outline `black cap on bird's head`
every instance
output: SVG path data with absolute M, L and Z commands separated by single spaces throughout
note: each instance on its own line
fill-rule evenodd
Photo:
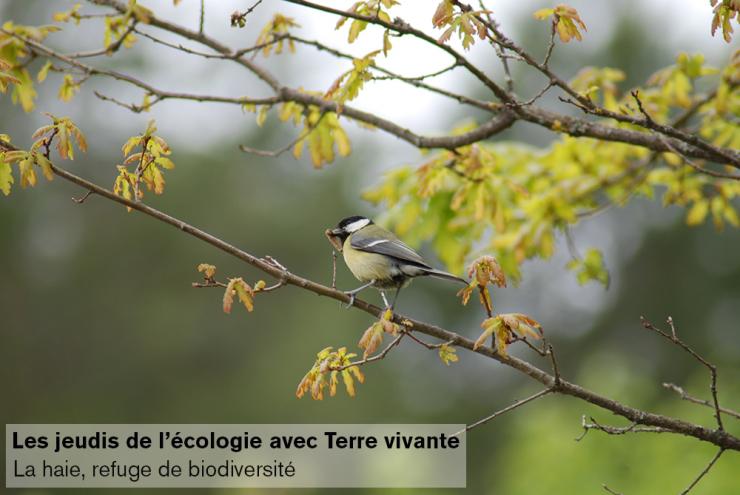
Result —
M 338 251 L 342 251 L 342 245 L 348 236 L 364 227 L 373 223 L 372 220 L 362 216 L 355 215 L 342 219 L 334 229 L 327 229 L 325 233 L 330 241 Z
M 342 219 L 338 224 L 336 228 L 331 231 L 335 235 L 345 237 L 352 233 L 357 231 L 366 226 L 373 223 L 372 220 L 368 219 L 367 217 L 355 215 Z

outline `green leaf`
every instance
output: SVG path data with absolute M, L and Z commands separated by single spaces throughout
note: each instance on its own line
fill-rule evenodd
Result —
M 80 88 L 79 84 L 75 81 L 72 75 L 68 74 L 64 76 L 63 82 L 58 91 L 58 96 L 62 101 L 67 102 L 71 101 Z
M 567 265 L 568 269 L 576 272 L 577 281 L 582 285 L 590 281 L 598 281 L 608 288 L 609 282 L 609 274 L 605 266 L 602 253 L 598 249 L 590 248 L 586 253 L 584 257 L 570 261 Z
M 709 212 L 709 201 L 705 199 L 701 199 L 703 200 L 696 201 L 693 205 L 689 210 L 686 217 L 686 221 L 687 225 L 691 226 L 695 226 L 703 223 L 706 217 Z
M 447 344 L 443 344 L 439 349 L 439 356 L 443 363 L 449 366 L 450 363 L 459 361 L 459 357 L 456 353 L 456 349 L 454 347 Z
M 0 189 L 6 197 L 10 194 L 12 185 L 14 183 L 14 179 L 10 163 L 6 162 L 4 159 L 4 155 L 0 153 Z
M 49 70 L 52 66 L 52 62 L 48 59 L 47 61 L 42 67 L 39 71 L 37 75 L 37 81 L 40 83 L 44 81 L 47 77 Z
M 544 8 L 546 9 L 541 9 L 536 11 L 533 15 L 536 19 L 541 20 L 547 19 L 555 13 L 554 9 Z

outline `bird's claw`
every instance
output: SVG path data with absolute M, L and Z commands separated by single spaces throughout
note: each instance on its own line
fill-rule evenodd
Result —
M 353 291 L 345 291 L 344 293 L 350 297 L 349 301 L 348 302 L 343 308 L 348 309 L 353 306 L 356 298 L 356 293 Z

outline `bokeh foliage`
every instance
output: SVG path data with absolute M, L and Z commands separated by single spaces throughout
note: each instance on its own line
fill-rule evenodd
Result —
M 354 400 L 338 395 L 330 405 L 296 400 L 287 391 L 305 371 L 307 340 L 312 350 L 358 339 L 367 319 L 291 289 L 261 300 L 254 313 L 220 314 L 218 297 L 189 289 L 194 265 L 207 258 L 225 273 L 242 274 L 244 267 L 155 224 L 93 198 L 83 206 L 67 201 L 80 192 L 59 180 L 38 191 L 23 191 L 14 186 L 32 183 L 18 160 L 19 184 L 12 185 L 2 164 L 3 191 L 13 189 L 0 211 L 4 233 L 0 241 L 0 253 L 10 261 L 0 284 L 3 317 L 2 382 L 9 406 L 2 411 L 7 422 L 377 422 L 468 421 L 509 403 L 528 387 L 502 368 L 468 356 L 448 368 L 422 349 L 411 348 L 371 369 L 373 377 Z M 628 403 L 710 423 L 709 413 L 660 390 L 661 379 L 682 380 L 699 394 L 706 388 L 704 371 L 672 350 L 653 343 L 640 331 L 637 316 L 645 311 L 659 318 L 671 312 L 690 340 L 722 368 L 722 398 L 736 397 L 737 354 L 722 349 L 723 343 L 737 350 L 737 305 L 720 303 L 740 298 L 740 267 L 730 256 L 725 267 L 707 269 L 712 250 L 731 251 L 740 242 L 734 229 L 720 233 L 706 225 L 737 227 L 737 184 L 701 174 L 675 154 L 665 153 L 643 168 L 651 153 L 629 145 L 562 136 L 543 148 L 512 141 L 478 144 L 425 155 L 422 164 L 395 169 L 375 184 L 364 183 L 366 198 L 383 205 L 382 219 L 415 246 L 428 242 L 441 261 L 459 272 L 475 251 L 494 252 L 509 276 L 527 278 L 528 259 L 553 256 L 565 229 L 575 228 L 583 215 L 607 202 L 623 203 L 638 196 L 682 207 L 681 220 L 653 229 L 630 262 L 622 266 L 614 302 L 591 321 L 588 331 L 576 337 L 548 328 L 561 343 L 565 372 Z M 258 252 L 271 253 L 296 272 L 327 281 L 331 263 L 321 230 L 358 204 L 335 193 L 359 178 L 358 169 L 375 156 L 356 142 L 348 159 L 349 141 L 335 114 L 284 104 L 278 116 L 302 127 L 314 166 L 337 162 L 332 169 L 313 175 L 257 158 L 241 169 L 234 142 L 214 142 L 176 157 L 178 169 L 168 176 L 168 194 L 153 200 L 163 210 L 177 212 Z M 712 453 L 692 442 L 645 436 L 615 439 L 592 432 L 579 444 L 570 441 L 579 434 L 579 415 L 600 413 L 576 402 L 550 397 L 478 431 L 471 437 L 469 487 L 479 493 L 506 493 L 598 491 L 602 482 L 628 494 L 681 489 Z M 662 69 L 640 86 L 640 96 L 653 119 L 668 123 L 712 91 L 716 95 L 699 106 L 696 115 L 703 137 L 719 145 L 738 149 L 738 92 L 726 82 L 737 78 L 737 59 L 718 70 L 709 69 L 700 55 L 677 54 L 675 65 Z M 574 75 L 573 86 L 611 110 L 634 104 L 619 68 L 588 68 Z M 35 61 L 37 84 L 29 68 L 17 68 L 25 49 L 13 42 L 4 44 L 0 56 L 10 64 L 9 78 L 0 79 L 24 110 L 32 110 L 50 66 Z M 422 283 L 410 310 L 424 316 L 425 300 L 447 298 L 442 323 L 480 332 L 445 290 Z M 102 148 L 76 160 L 81 170 L 111 185 L 121 151 Z M 737 456 L 726 456 L 695 493 L 730 493 L 736 483 Z M 604 258 L 589 250 L 569 263 L 579 279 L 606 281 Z M 341 103 L 351 100 L 369 66 L 361 62 L 339 79 Z M 3 97 L 0 130 L 25 143 L 21 118 Z M 53 95 L 76 104 L 83 95 L 76 80 L 64 76 Z M 124 35 L 126 46 L 134 46 L 123 19 L 106 24 L 107 47 Z M 265 128 L 255 132 L 255 142 L 281 131 L 266 118 L 268 106 L 254 107 Z M 657 205 L 641 199 L 620 214 L 629 223 Z M 52 29 L 9 26 L 35 39 L 47 37 Z M 560 265 L 547 276 L 567 278 Z M 460 133 L 477 125 L 469 121 L 456 130 Z M 108 136 L 119 145 L 129 136 Z M 129 17 L 146 17 L 146 11 L 132 11 Z M 455 18 L 460 36 L 470 35 Z M 110 165 L 104 173 L 97 169 L 99 161 Z M 376 132 L 361 139 L 381 139 Z

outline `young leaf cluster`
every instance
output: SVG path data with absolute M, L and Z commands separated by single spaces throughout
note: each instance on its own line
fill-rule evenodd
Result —
M 382 344 L 385 333 L 395 336 L 402 331 L 401 326 L 392 321 L 393 314 L 392 310 L 387 309 L 378 321 L 374 322 L 363 334 L 357 345 L 364 351 L 363 358 L 366 358 L 376 352 L 380 345 Z
M 323 111 L 316 105 L 304 105 L 291 101 L 280 104 L 278 116 L 282 122 L 290 122 L 303 128 L 292 147 L 293 156 L 297 159 L 302 158 L 304 150 L 307 146 L 314 168 L 320 168 L 326 164 L 333 162 L 337 154 L 341 156 L 348 156 L 351 151 L 351 146 L 348 136 L 340 124 L 338 113 Z M 258 109 L 252 105 L 244 105 L 243 108 L 247 111 L 257 112 L 257 124 L 261 126 L 265 122 L 270 106 L 262 105 Z M 317 95 L 320 93 L 311 93 Z
M 370 80 L 372 76 L 370 69 L 374 64 L 374 60 L 381 50 L 376 50 L 360 58 L 353 60 L 353 68 L 345 72 L 336 79 L 324 95 L 325 98 L 333 100 L 341 104 L 354 99 L 358 96 L 363 87 L 365 82 Z
M 476 341 L 474 348 L 475 349 L 485 344 L 486 340 L 492 336 L 495 337 L 495 344 L 497 352 L 503 356 L 507 356 L 507 350 L 509 345 L 515 341 L 517 337 L 522 338 L 532 337 L 538 339 L 542 336 L 542 330 L 540 324 L 529 316 L 519 313 L 508 313 L 496 315 L 481 322 L 481 326 L 484 330 Z
M 568 269 L 575 272 L 579 284 L 584 284 L 592 280 L 600 282 L 606 287 L 609 285 L 609 273 L 605 266 L 602 253 L 596 249 L 592 248 L 587 250 L 584 256 L 572 259 L 567 265 Z
M 53 169 L 49 156 L 53 142 L 57 141 L 55 147 L 61 159 L 74 159 L 74 145 L 82 152 L 87 151 L 87 142 L 82 132 L 68 117 L 58 118 L 47 113 L 53 122 L 36 130 L 33 135 L 34 142 L 29 150 L 11 150 L 0 152 L 0 189 L 7 197 L 11 192 L 12 186 L 15 182 L 12 172 L 12 164 L 17 164 L 21 188 L 37 185 L 36 167 L 40 168 L 41 172 L 47 180 L 53 180 L 54 174 Z M 2 134 L 0 138 L 0 142 L 10 144 L 9 136 Z
M 710 0 L 710 4 L 714 9 L 714 13 L 712 21 L 711 32 L 713 37 L 717 29 L 721 27 L 723 39 L 730 44 L 734 30 L 732 24 L 733 18 L 737 24 L 740 24 L 740 0 Z
M 111 54 L 113 48 L 122 44 L 125 48 L 131 48 L 137 40 L 136 36 L 131 32 L 131 28 L 138 22 L 148 24 L 153 16 L 153 12 L 149 9 L 138 4 L 136 0 L 128 0 L 127 9 L 123 14 L 115 16 L 109 16 L 105 18 L 104 39 L 104 47 L 109 49 L 108 53 Z
M 352 5 L 348 11 L 350 13 L 368 17 L 375 18 L 387 23 L 391 22 L 389 11 L 393 6 L 398 4 L 399 2 L 395 0 L 360 0 Z M 348 36 L 348 43 L 353 43 L 367 26 L 369 22 L 359 19 L 353 19 L 350 25 Z M 390 48 L 389 33 L 387 29 L 384 34 L 384 55 Z M 336 24 L 335 29 L 339 29 L 351 18 L 347 17 L 342 17 Z
M 33 79 L 28 68 L 32 55 L 25 42 L 14 35 L 36 41 L 43 41 L 49 34 L 61 30 L 57 26 L 47 25 L 38 27 L 17 25 L 9 20 L 2 25 L 3 30 L 9 33 L 0 32 L 0 59 L 2 63 L 0 69 L 0 92 L 5 93 L 8 81 L 13 82 L 13 89 L 11 93 L 12 102 L 21 106 L 25 112 L 31 112 L 35 107 L 35 102 L 37 95 Z
M 473 11 L 475 10 L 463 11 L 455 10 L 452 0 L 443 0 L 438 6 L 433 16 L 432 21 L 433 26 L 440 29 L 445 28 L 445 30 L 439 38 L 439 43 L 447 43 L 456 31 L 463 47 L 466 51 L 476 42 L 476 38 L 486 40 L 488 29 L 479 17 L 489 12 L 484 10 Z
M 360 383 L 364 383 L 364 375 L 357 365 L 351 365 L 352 359 L 357 355 L 353 353 L 348 353 L 345 346 L 335 350 L 330 346 L 318 352 L 315 363 L 299 383 L 296 392 L 296 397 L 301 398 L 308 392 L 314 400 L 322 400 L 324 396 L 324 391 L 328 386 L 329 396 L 333 397 L 336 393 L 340 375 L 348 395 L 354 397 L 356 393 L 354 381 L 356 380 Z
M 227 283 L 220 282 L 215 279 L 215 275 L 217 270 L 216 266 L 206 263 L 202 263 L 197 266 L 197 270 L 203 275 L 204 283 L 194 283 L 193 286 L 198 287 L 202 287 L 225 288 L 222 300 L 222 308 L 225 313 L 230 314 L 236 298 L 245 308 L 248 312 L 252 312 L 254 308 L 254 298 L 256 294 L 264 290 L 266 286 L 265 280 L 260 280 L 252 287 L 240 277 L 229 278 Z
M 143 198 L 143 191 L 140 186 L 144 184 L 148 190 L 158 194 L 163 194 L 165 183 L 163 169 L 172 170 L 175 165 L 169 157 L 171 151 L 165 140 L 159 136 L 155 135 L 156 129 L 154 121 L 150 121 L 144 134 L 131 137 L 122 147 L 122 151 L 124 158 L 122 165 L 116 165 L 119 173 L 115 180 L 113 189 L 115 194 L 129 200 L 139 200 Z
M 558 4 L 554 9 L 540 9 L 533 14 L 536 19 L 543 20 L 551 17 L 557 33 L 560 39 L 563 43 L 567 43 L 573 39 L 581 41 L 583 37 L 580 30 L 587 31 L 586 26 L 575 8 L 562 4 Z
M 475 260 L 468 268 L 468 276 L 471 280 L 468 286 L 461 290 L 458 294 L 462 300 L 462 304 L 466 305 L 474 291 L 478 292 L 480 301 L 489 317 L 480 324 L 484 331 L 475 342 L 474 349 L 484 345 L 487 339 L 493 336 L 497 352 L 503 356 L 507 355 L 508 346 L 518 338 L 530 337 L 540 338 L 542 334 L 542 329 L 539 323 L 527 315 L 520 313 L 494 314 L 494 306 L 489 286 L 506 287 L 506 278 L 501 266 L 494 257 L 486 255 Z M 440 358 L 443 352 L 440 348 Z
M 300 26 L 293 18 L 282 15 L 284 14 L 277 13 L 262 29 L 256 41 L 257 45 L 264 45 L 261 51 L 264 57 L 268 57 L 273 51 L 277 54 L 281 54 L 284 48 L 285 38 L 289 33 L 290 28 L 298 27 Z M 295 52 L 295 45 L 293 39 L 288 39 L 287 44 L 288 48 L 291 53 Z

